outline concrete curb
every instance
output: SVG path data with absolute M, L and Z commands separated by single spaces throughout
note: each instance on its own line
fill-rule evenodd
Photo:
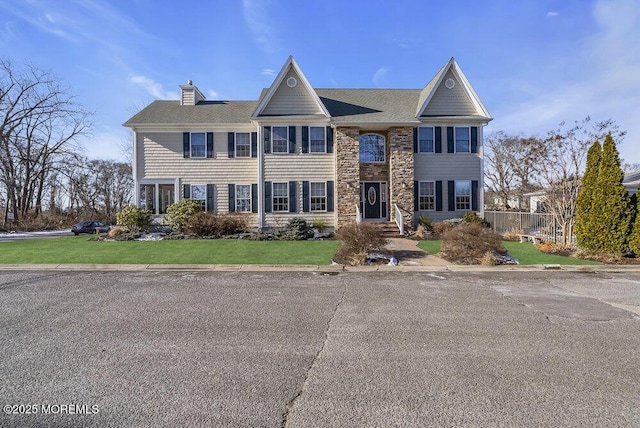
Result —
M 133 271 L 175 271 L 192 272 L 203 271 L 226 272 L 319 272 L 323 273 L 356 272 L 443 272 L 447 271 L 456 272 L 531 272 L 538 271 L 561 272 L 580 272 L 589 273 L 608 272 L 615 273 L 640 272 L 640 265 L 540 265 L 474 266 L 457 265 L 435 266 L 419 266 L 413 265 L 401 266 L 389 266 L 385 265 L 365 266 L 315 265 L 253 265 L 249 264 L 227 265 L 159 264 L 44 264 L 40 265 L 32 264 L 18 265 L 11 264 L 7 265 L 0 265 L 0 271 Z

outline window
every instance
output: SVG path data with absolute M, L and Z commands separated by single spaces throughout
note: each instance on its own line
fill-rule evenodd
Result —
M 471 210 L 471 181 L 455 181 L 455 206 L 456 210 Z
M 175 188 L 173 184 L 159 184 L 159 202 L 160 214 L 167 214 L 167 208 L 175 202 L 175 197 L 174 190 Z
M 323 127 L 309 127 L 310 141 L 310 153 L 325 153 L 326 149 L 325 128 Z
M 251 144 L 250 133 L 235 133 L 235 157 L 251 157 Z
M 155 214 L 155 185 L 140 185 L 140 194 L 139 207 L 143 209 L 149 210 L 151 212 Z
M 272 183 L 272 202 L 273 212 L 289 212 L 289 184 L 285 182 L 286 183 Z
M 423 153 L 434 152 L 434 127 L 419 127 L 419 152 Z
M 470 151 L 470 129 L 467 127 L 455 127 L 455 152 L 458 153 L 462 152 L 469 153 Z
M 310 182 L 310 209 L 312 212 L 325 211 L 327 210 L 326 201 L 326 182 Z
M 205 133 L 190 133 L 190 138 L 191 158 L 206 158 L 206 137 Z
M 206 203 L 207 195 L 207 185 L 191 185 L 191 195 L 190 199 L 200 202 L 202 211 L 206 211 L 207 209 Z
M 435 184 L 432 180 L 427 182 L 419 182 L 419 210 L 434 210 L 435 206 Z
M 272 129 L 272 153 L 289 153 L 288 134 L 288 127 L 275 127 L 275 125 Z
M 370 134 L 361 136 L 359 140 L 360 162 L 385 162 L 385 141 L 383 136 Z
M 235 197 L 236 205 L 236 212 L 251 212 L 251 185 L 236 185 L 235 187 L 236 193 Z

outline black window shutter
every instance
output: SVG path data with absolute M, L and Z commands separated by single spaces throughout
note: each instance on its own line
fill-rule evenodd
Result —
M 456 204 L 455 203 L 455 181 L 448 181 L 448 211 L 455 211 Z
M 206 137 L 207 135 L 207 158 L 213 158 L 214 148 L 214 136 L 213 132 L 207 132 Z
M 229 184 L 228 187 L 229 212 L 235 212 L 235 185 L 233 184 Z
M 418 128 L 413 128 L 413 153 L 418 153 Z
M 310 212 L 310 199 L 309 195 L 310 191 L 310 182 L 308 181 L 303 181 L 303 212 Z
M 289 133 L 289 153 L 293 154 L 294 152 L 295 154 L 296 146 L 296 128 L 295 126 L 291 126 L 290 125 L 288 135 Z
M 419 211 L 419 181 L 414 181 L 414 210 L 415 212 Z
M 188 184 L 184 184 L 183 187 L 183 198 L 186 199 L 190 199 L 190 185 Z
M 190 158 L 190 135 L 188 132 L 184 132 L 183 135 L 183 157 L 186 158 Z
M 230 158 L 234 158 L 235 156 L 235 133 L 233 132 L 228 132 L 228 157 Z
M 303 126 L 302 129 L 302 143 L 301 141 L 302 147 L 302 153 L 309 153 L 309 127 L 307 126 Z
M 327 181 L 326 185 L 327 195 L 327 201 L 326 205 L 327 209 L 327 212 L 333 212 L 334 210 L 334 181 Z
M 435 199 L 436 211 L 442 211 L 443 209 L 443 203 L 442 190 L 443 182 L 441 181 L 436 181 L 435 184 Z
M 326 139 L 327 149 L 327 153 L 333 153 L 333 144 L 334 146 L 333 139 L 333 130 L 331 126 L 327 126 L 326 129 L 326 135 L 327 141 Z
M 478 151 L 478 127 L 471 127 L 471 153 L 477 153 Z
M 435 152 L 438 153 L 442 153 L 442 131 L 441 133 L 442 129 L 441 127 L 435 127 Z
M 256 184 L 252 184 L 251 187 L 251 209 L 252 213 L 257 213 L 258 211 L 258 185 Z
M 207 193 L 206 198 L 207 198 L 206 202 L 207 206 L 207 211 L 214 211 L 214 185 L 212 184 L 207 184 L 206 189 Z
M 296 193 L 297 183 L 296 181 L 290 181 L 289 184 L 289 213 L 293 213 L 297 212 L 297 197 Z
M 252 132 L 251 135 L 251 157 L 255 158 L 256 156 L 257 158 L 257 132 Z
M 479 182 L 476 180 L 474 180 L 470 183 L 472 184 L 471 189 L 471 206 L 473 211 L 478 211 L 479 200 L 478 195 L 479 197 Z
M 264 185 L 264 209 L 265 213 L 270 213 L 272 210 L 272 199 L 271 201 L 272 193 L 272 183 L 270 182 L 265 182 Z
M 271 127 L 266 125 L 263 129 L 264 150 L 264 153 L 271 153 Z
M 452 127 L 447 127 L 447 152 L 450 153 L 454 153 L 454 128 Z

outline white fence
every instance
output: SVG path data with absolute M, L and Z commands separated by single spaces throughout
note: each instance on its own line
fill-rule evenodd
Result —
M 560 240 L 561 234 L 560 229 L 556 223 L 552 214 L 544 213 L 514 212 L 494 211 L 484 211 L 484 219 L 489 222 L 493 230 L 499 233 L 503 234 L 508 232 L 539 236 L 551 241 L 556 242 Z

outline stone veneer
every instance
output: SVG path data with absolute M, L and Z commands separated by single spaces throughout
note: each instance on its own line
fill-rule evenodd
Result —
M 339 127 L 335 129 L 335 140 L 334 149 L 336 164 L 336 187 L 335 185 L 336 225 L 337 229 L 356 220 L 356 207 L 360 202 L 360 174 L 359 151 L 359 140 L 360 132 L 358 128 L 348 127 Z
M 414 227 L 414 192 L 413 188 L 414 172 L 413 141 L 413 128 L 409 127 L 403 127 L 401 128 L 390 128 L 388 136 L 388 142 L 390 147 L 389 166 L 390 207 L 389 207 L 391 219 L 395 219 L 395 212 L 393 204 L 397 204 L 404 217 L 405 227 L 410 228 Z

